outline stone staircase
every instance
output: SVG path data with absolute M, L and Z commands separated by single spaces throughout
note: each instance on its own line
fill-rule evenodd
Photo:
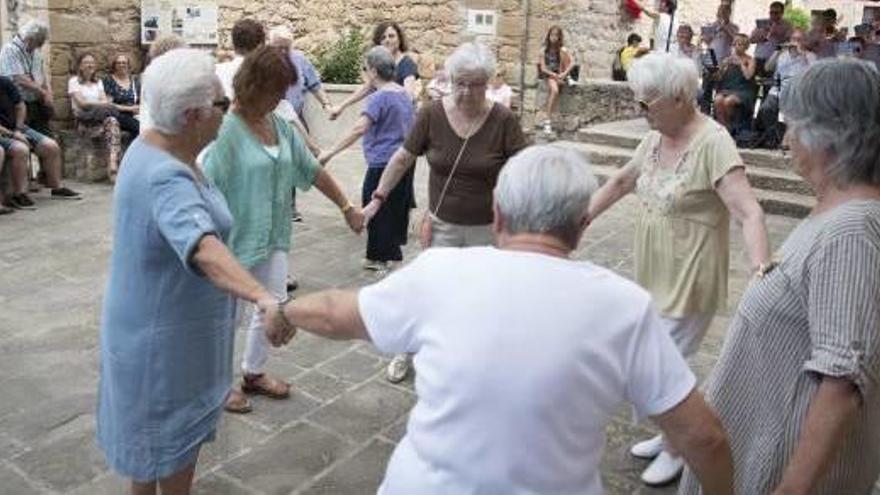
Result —
M 791 171 L 788 161 L 779 151 L 741 149 L 740 153 L 746 165 L 747 176 L 760 202 L 766 213 L 801 218 L 809 214 L 815 202 L 811 189 L 801 178 Z M 593 166 L 594 173 L 603 181 L 628 162 L 641 139 L 648 130 L 647 123 L 642 119 L 637 119 L 596 125 L 580 129 L 572 140 L 562 140 L 554 141 L 554 145 L 568 148 L 582 153 Z M 536 141 L 547 140 L 540 132 L 535 132 Z

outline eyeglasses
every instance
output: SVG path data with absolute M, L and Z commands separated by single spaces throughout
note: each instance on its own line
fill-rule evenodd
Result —
M 642 111 L 646 112 L 650 110 L 662 97 L 657 97 L 649 101 L 641 99 L 637 99 L 636 101 Z
M 487 84 L 487 81 L 476 82 L 470 81 L 464 81 L 458 80 L 452 82 L 456 90 L 473 90 L 478 89 L 485 88 Z
M 212 106 L 220 109 L 224 114 L 228 111 L 231 105 L 231 100 L 225 96 L 220 99 L 216 100 L 212 102 Z

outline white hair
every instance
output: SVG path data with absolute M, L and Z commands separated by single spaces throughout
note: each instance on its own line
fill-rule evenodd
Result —
M 294 38 L 293 33 L 290 28 L 285 25 L 279 25 L 270 29 L 268 33 L 268 43 L 273 45 L 282 44 L 287 47 L 290 47 L 293 43 Z
M 495 201 L 506 233 L 540 233 L 554 235 L 572 247 L 576 247 L 592 195 L 598 189 L 598 184 L 585 159 L 578 152 L 551 145 L 542 145 L 527 148 L 512 157 L 501 171 L 494 192 Z
M 696 65 L 692 59 L 675 55 L 670 53 L 652 53 L 635 60 L 627 74 L 627 79 L 634 93 L 637 98 L 657 98 L 662 97 L 673 98 L 696 99 L 699 89 L 699 76 Z
M 40 20 L 30 20 L 22 25 L 19 29 L 18 32 L 19 37 L 23 40 L 42 40 L 43 42 L 47 41 L 49 28 L 45 22 Z
M 468 42 L 459 46 L 445 61 L 445 68 L 448 74 L 454 79 L 463 72 L 482 72 L 487 80 L 494 76 L 496 65 L 496 59 L 490 50 L 484 45 L 472 42 Z
M 198 49 L 180 48 L 168 52 L 158 57 L 150 63 L 143 76 L 143 101 L 147 106 L 156 129 L 171 134 L 177 134 L 182 130 L 185 123 L 184 113 L 188 110 L 210 108 L 216 93 L 216 78 L 213 59 L 206 53 Z
M 826 153 L 829 159 L 825 171 L 828 177 L 838 186 L 861 184 L 880 185 L 880 74 L 873 64 L 854 58 L 824 59 L 813 64 L 798 77 L 781 95 L 781 104 L 791 136 L 813 153 Z

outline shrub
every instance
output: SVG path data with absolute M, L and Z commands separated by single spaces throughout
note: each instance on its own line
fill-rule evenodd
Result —
M 350 28 L 339 40 L 319 53 L 316 62 L 316 66 L 321 76 L 323 82 L 342 84 L 356 84 L 361 82 L 361 69 L 363 62 L 365 43 L 365 38 L 360 29 Z
M 784 17 L 793 27 L 808 31 L 810 27 L 811 20 L 810 13 L 803 9 L 790 4 L 786 6 Z

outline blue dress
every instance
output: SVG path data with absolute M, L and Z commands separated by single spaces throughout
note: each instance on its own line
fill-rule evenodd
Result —
M 109 278 L 104 301 L 100 340 L 100 376 L 97 413 L 97 438 L 111 468 L 134 481 L 151 481 L 172 475 L 194 461 L 201 444 L 212 439 L 232 379 L 234 298 L 212 285 L 192 263 L 192 256 L 202 236 L 212 233 L 225 241 L 233 222 L 224 198 L 214 186 L 197 182 L 186 165 L 139 138 L 127 150 L 116 185 L 114 203 L 114 235 Z

